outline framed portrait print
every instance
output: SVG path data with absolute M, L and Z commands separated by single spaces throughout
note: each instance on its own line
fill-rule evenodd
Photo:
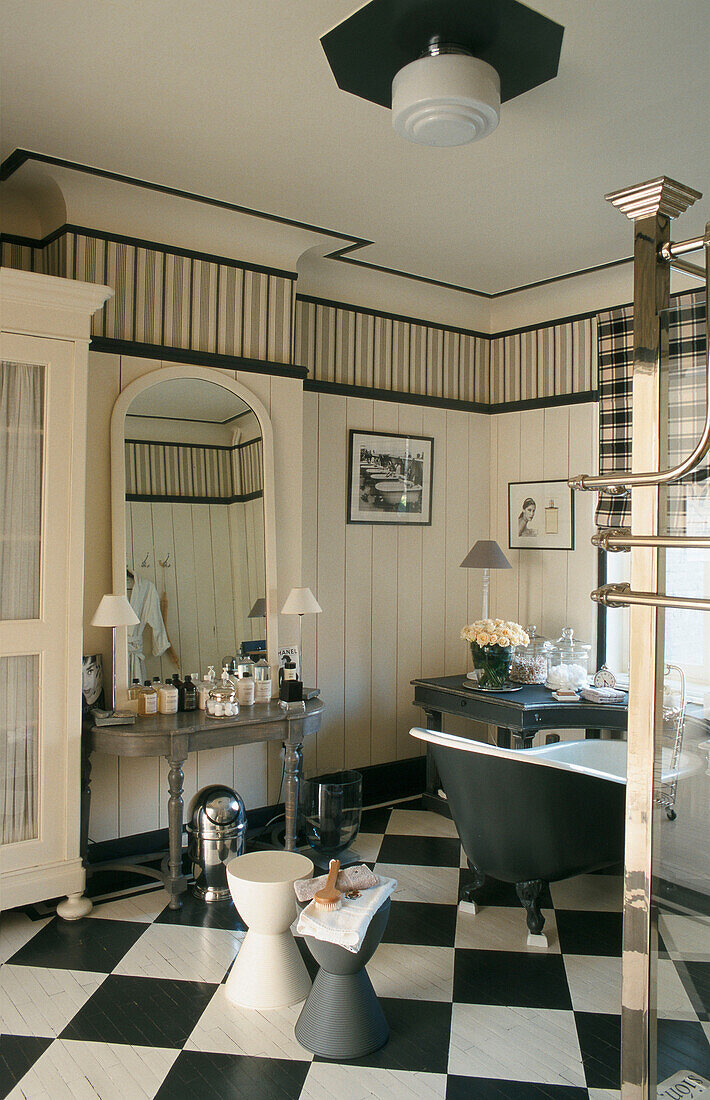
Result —
M 553 549 L 574 550 L 574 495 L 566 480 L 552 480 L 539 482 L 508 483 L 509 531 L 509 549 Z
M 348 523 L 414 525 L 431 525 L 432 506 L 433 438 L 350 430 L 349 461 Z

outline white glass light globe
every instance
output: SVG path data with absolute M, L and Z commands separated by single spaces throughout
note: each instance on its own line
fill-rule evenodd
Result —
M 422 57 L 407 65 L 395 75 L 392 87 L 392 120 L 395 131 L 408 141 L 439 147 L 459 145 L 484 138 L 498 126 L 500 111 L 500 79 L 495 69 L 482 60 L 461 53 L 441 53 Z

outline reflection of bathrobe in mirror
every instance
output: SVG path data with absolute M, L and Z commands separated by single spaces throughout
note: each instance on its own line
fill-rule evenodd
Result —
M 161 612 L 159 596 L 155 584 L 137 575 L 129 599 L 131 606 L 141 621 L 128 630 L 129 679 L 139 678 L 142 684 L 146 677 L 144 643 L 143 637 L 146 626 L 150 626 L 153 640 L 152 655 L 159 656 L 169 648 L 170 643 Z

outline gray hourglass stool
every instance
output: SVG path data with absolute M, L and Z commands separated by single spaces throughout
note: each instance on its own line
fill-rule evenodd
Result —
M 379 1049 L 389 1039 L 389 1028 L 365 967 L 379 945 L 385 930 L 390 910 L 389 897 L 373 916 L 359 951 L 354 953 L 340 946 L 308 936 L 303 938 L 320 968 L 295 1026 L 295 1036 L 303 1047 L 324 1058 L 343 1060 L 360 1058 Z

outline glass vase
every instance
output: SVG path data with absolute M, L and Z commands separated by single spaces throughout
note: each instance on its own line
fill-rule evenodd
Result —
M 514 650 L 513 646 L 505 647 L 494 645 L 480 646 L 474 642 L 470 642 L 474 669 L 478 672 L 478 686 L 491 689 L 501 688 L 509 682 Z

